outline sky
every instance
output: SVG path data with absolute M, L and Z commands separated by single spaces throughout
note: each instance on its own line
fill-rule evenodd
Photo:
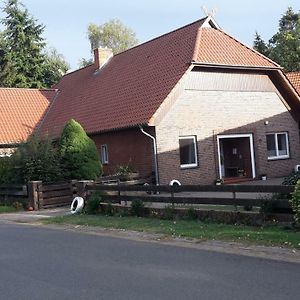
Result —
M 263 39 L 268 40 L 277 31 L 279 19 L 289 6 L 293 7 L 294 11 L 300 11 L 300 0 L 254 0 L 250 1 L 232 0 L 216 0 L 212 1 L 204 0 L 125 0 L 46 0 L 22 0 L 22 2 L 29 11 L 32 16 L 45 26 L 44 36 L 49 46 L 57 49 L 70 65 L 72 70 L 77 69 L 80 58 L 90 58 L 90 46 L 86 35 L 87 27 L 90 23 L 102 24 L 112 18 L 118 18 L 135 32 L 140 42 L 144 42 L 165 33 L 195 21 L 205 16 L 201 8 L 204 5 L 210 11 L 214 8 L 218 9 L 215 18 L 222 29 L 245 44 L 252 46 L 255 31 L 259 32 Z M 0 0 L 0 7 L 3 8 L 5 1 Z M 4 17 L 4 13 L 0 11 L 0 18 Z

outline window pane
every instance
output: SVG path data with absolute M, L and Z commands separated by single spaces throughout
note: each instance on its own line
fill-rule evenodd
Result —
M 275 139 L 275 135 L 273 134 L 269 134 L 271 135 L 267 135 L 267 149 L 268 157 L 271 157 L 276 156 L 276 150 Z
M 101 161 L 103 164 L 108 163 L 108 154 L 107 147 L 106 145 L 102 145 L 101 148 Z
M 278 146 L 278 155 L 286 155 L 288 154 L 287 151 L 286 134 L 277 134 Z
M 184 139 L 180 139 L 179 141 L 180 147 L 180 161 L 181 165 L 192 164 L 196 164 L 195 150 L 195 146 L 194 139 L 192 138 L 188 138 Z

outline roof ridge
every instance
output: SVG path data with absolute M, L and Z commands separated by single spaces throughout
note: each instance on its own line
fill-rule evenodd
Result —
M 269 61 L 269 62 L 273 64 L 279 68 L 281 68 L 281 66 L 269 58 L 257 51 L 251 47 L 240 41 L 235 38 L 223 30 L 221 29 L 214 29 L 217 30 L 223 33 L 230 38 L 237 42 L 241 45 L 245 47 L 254 53 Z M 206 29 L 210 29 L 208 28 L 203 28 Z
M 157 37 L 151 39 L 135 46 L 117 54 L 112 57 L 114 57 L 118 56 L 129 51 L 144 45 L 149 43 L 155 40 L 159 39 L 163 37 L 171 34 L 178 31 L 193 25 L 201 21 L 203 21 L 209 17 L 205 17 L 200 19 L 199 19 L 193 22 L 178 28 L 171 31 L 163 34 Z

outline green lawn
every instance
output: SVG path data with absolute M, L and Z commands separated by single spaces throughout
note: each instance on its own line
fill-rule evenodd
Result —
M 123 229 L 165 234 L 167 236 L 193 238 L 201 240 L 219 240 L 245 242 L 254 244 L 269 245 L 277 245 L 296 248 L 300 249 L 300 231 L 288 230 L 275 225 L 262 227 L 254 227 L 239 225 L 230 225 L 211 223 L 204 223 L 199 221 L 181 220 L 171 221 L 173 220 L 163 220 L 152 218 L 124 217 L 114 216 L 113 217 L 101 215 L 78 215 L 72 216 L 54 217 L 45 221 L 46 223 L 65 224 L 73 224 L 91 226 L 97 226 L 107 228 Z
M 14 207 L 10 206 L 0 206 L 0 213 L 3 213 L 16 212 L 16 209 Z

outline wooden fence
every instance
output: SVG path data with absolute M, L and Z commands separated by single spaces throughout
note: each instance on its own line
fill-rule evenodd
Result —
M 73 199 L 76 194 L 76 181 L 66 183 L 44 184 L 41 182 L 36 182 L 36 193 L 34 201 L 35 205 L 35 209 L 39 209 L 55 207 L 70 205 Z
M 11 203 L 16 201 L 23 202 L 27 201 L 28 197 L 27 185 L 0 185 L 0 204 L 11 204 Z
M 219 186 L 211 185 L 197 185 L 175 186 L 163 185 L 165 186 L 155 186 L 151 185 L 145 186 L 109 185 L 104 185 L 92 183 L 88 183 L 84 186 L 88 196 L 93 191 L 105 191 L 116 192 L 113 194 L 107 193 L 102 199 L 115 203 L 122 201 L 131 201 L 138 198 L 144 202 L 156 203 L 154 202 L 177 204 L 200 204 L 246 206 L 244 205 L 257 206 L 261 206 L 266 203 L 275 202 L 278 207 L 288 209 L 290 206 L 286 196 L 294 191 L 294 186 L 289 186 L 253 185 L 223 185 Z M 275 201 L 271 196 L 275 194 L 279 194 Z M 207 193 L 213 193 L 214 195 L 207 195 Z

